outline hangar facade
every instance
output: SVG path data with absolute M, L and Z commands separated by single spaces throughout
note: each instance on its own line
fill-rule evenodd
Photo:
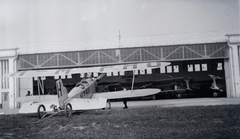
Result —
M 74 47 L 69 44 L 65 46 L 58 47 L 58 50 L 49 49 L 48 52 L 37 51 L 42 47 L 37 45 L 31 47 L 39 47 L 35 52 L 27 53 L 29 52 L 18 52 L 22 49 L 8 49 L 0 50 L 1 56 L 0 54 L 1 81 L 0 88 L 1 98 L 0 103 L 2 108 L 11 108 L 9 109 L 20 107 L 14 102 L 14 98 L 21 96 L 25 96 L 28 90 L 34 95 L 35 78 L 11 78 L 3 76 L 6 74 L 18 71 L 37 70 L 42 69 L 46 70 L 51 69 L 57 69 L 79 67 L 104 66 L 109 65 L 137 63 L 144 62 L 163 61 L 171 62 L 171 64 L 164 69 L 149 72 L 145 71 L 141 71 L 138 73 L 142 75 L 161 74 L 167 74 L 176 77 L 188 77 L 193 79 L 196 81 L 200 81 L 208 79 L 208 74 L 213 74 L 221 77 L 225 77 L 227 97 L 240 97 L 239 72 L 240 59 L 239 56 L 240 52 L 239 39 L 240 35 L 236 34 L 226 36 L 222 34 L 210 33 L 204 34 L 189 34 L 171 35 L 149 36 L 144 36 L 136 37 L 99 40 L 88 42 L 82 42 Z M 118 73 L 107 73 L 108 79 L 117 76 L 122 76 Z M 60 78 L 73 78 L 71 77 L 54 77 L 55 79 Z M 130 81 L 126 77 L 125 82 Z M 43 81 L 47 79 L 44 76 Z M 48 82 L 47 84 L 52 84 Z

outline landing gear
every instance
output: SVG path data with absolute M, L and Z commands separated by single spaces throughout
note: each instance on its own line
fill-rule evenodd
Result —
M 48 111 L 47 113 L 45 106 L 43 104 L 39 105 L 38 109 L 37 109 L 39 121 L 38 119 L 37 123 L 44 120 L 49 118 L 61 112 L 64 112 L 66 117 L 70 117 L 72 114 L 72 105 L 69 103 L 67 103 L 64 108 L 57 107 L 56 105 L 52 105 L 49 107 L 53 110 L 52 111 Z
M 108 109 L 111 109 L 111 104 L 110 100 L 107 100 L 108 105 Z
M 72 107 L 70 103 L 67 103 L 65 106 L 64 113 L 65 111 L 65 116 L 68 117 L 70 117 L 72 113 Z
M 46 110 L 45 106 L 41 104 L 41 106 L 40 104 L 37 111 L 38 113 L 38 118 L 41 119 L 45 117 L 46 115 Z
M 213 97 L 218 97 L 219 95 L 219 93 L 217 92 L 213 92 Z
M 177 98 L 183 98 L 183 95 L 179 93 L 179 94 L 176 95 Z

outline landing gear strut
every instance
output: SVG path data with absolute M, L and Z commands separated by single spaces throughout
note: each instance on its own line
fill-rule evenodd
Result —
M 44 120 L 49 118 L 61 112 L 65 112 L 64 113 L 66 117 L 70 117 L 72 114 L 72 105 L 69 103 L 68 103 L 64 106 L 66 107 L 60 108 L 62 107 L 57 107 L 56 105 L 52 105 L 50 108 L 52 108 L 52 111 L 46 111 L 46 109 L 44 105 L 43 104 L 39 105 L 38 109 L 37 113 L 38 111 L 38 115 L 39 121 L 38 119 L 37 123 Z

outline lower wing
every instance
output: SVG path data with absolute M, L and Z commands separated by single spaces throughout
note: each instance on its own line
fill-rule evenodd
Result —
M 48 111 L 52 111 L 51 107 L 50 109 L 51 105 L 58 105 L 58 101 L 57 99 L 52 101 L 36 102 L 27 102 L 23 103 L 21 107 L 18 112 L 19 113 L 26 113 L 24 114 L 31 113 L 37 113 L 38 109 L 38 108 L 40 105 L 44 105 L 44 106 L 47 112 Z
M 158 93 L 162 90 L 158 89 L 138 89 L 134 90 L 125 90 L 112 92 L 98 93 L 93 94 L 92 98 L 99 98 L 114 99 L 126 98 L 139 97 L 153 95 Z
M 107 99 L 103 98 L 89 99 L 73 98 L 67 103 L 70 103 L 72 107 L 72 110 L 87 110 L 98 109 L 105 108 L 106 106 Z M 50 107 L 53 105 L 56 105 L 54 106 L 59 107 L 58 99 L 53 101 L 36 102 L 27 102 L 22 105 L 19 111 L 19 113 L 37 113 L 38 109 L 39 106 L 42 105 L 44 106 L 47 112 L 53 111 L 54 110 Z
M 178 89 L 176 90 L 164 90 L 160 92 L 163 93 L 174 92 L 178 93 L 176 92 L 180 93 L 178 92 L 184 92 L 188 90 L 191 90 L 189 89 Z
M 26 96 L 20 97 L 15 98 L 15 101 L 18 102 L 24 103 L 25 102 L 39 102 L 48 101 L 57 100 L 57 95 L 34 95 L 30 96 Z
M 87 99 L 74 98 L 69 102 L 71 105 L 73 110 L 87 110 L 98 109 L 105 108 L 106 106 L 107 99 L 105 98 L 88 99 Z

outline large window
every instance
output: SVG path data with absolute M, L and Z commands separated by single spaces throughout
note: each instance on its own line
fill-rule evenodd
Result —
M 0 76 L 1 86 L 0 84 L 1 89 L 9 89 L 9 81 L 8 77 L 3 76 L 8 73 L 9 73 L 9 61 L 7 60 L 0 60 L 0 70 L 1 68 L 0 72 L 1 70 Z

